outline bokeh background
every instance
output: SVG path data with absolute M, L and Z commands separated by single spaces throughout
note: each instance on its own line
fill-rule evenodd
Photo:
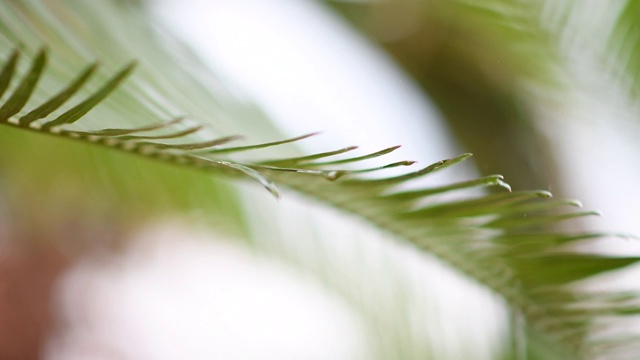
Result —
M 220 103 L 210 104 L 207 96 L 180 99 L 181 93 L 146 94 L 150 109 L 132 111 L 123 92 L 118 106 L 95 110 L 103 117 L 148 117 L 149 113 L 171 115 L 177 111 L 161 101 L 167 95 L 189 104 L 195 119 L 214 118 L 217 128 L 229 133 L 247 133 L 261 140 L 322 130 L 322 134 L 291 151 L 309 152 L 354 145 L 370 151 L 402 143 L 393 156 L 427 164 L 469 151 L 474 159 L 429 180 L 439 184 L 481 175 L 502 174 L 514 189 L 549 189 L 557 197 L 579 198 L 586 208 L 601 210 L 605 216 L 572 222 L 569 228 L 640 234 L 640 164 L 639 160 L 640 6 L 636 1 L 556 0 L 392 0 L 332 1 L 269 0 L 105 1 L 7 1 L 0 22 L 6 28 L 19 28 L 19 22 L 38 21 L 72 27 L 48 37 L 81 54 L 58 67 L 63 73 L 90 57 L 104 58 L 107 69 L 139 52 L 152 59 L 143 64 L 144 79 L 126 91 L 145 91 L 166 60 L 144 41 L 139 29 L 206 71 L 189 68 L 156 81 L 197 81 Z M 2 127 L 0 137 L 0 358 L 18 359 L 517 359 L 512 352 L 514 325 L 501 299 L 438 262 L 350 217 L 286 191 L 278 202 L 255 184 L 236 183 L 92 147 Z M 638 256 L 640 244 L 630 239 L 591 244 L 589 250 Z M 607 284 L 627 289 L 638 289 L 633 270 L 607 278 Z M 2 40 L 2 59 L 10 53 L 9 41 Z M 102 42 L 99 51 L 84 46 L 83 42 Z M 89 22 L 77 25 L 75 16 Z

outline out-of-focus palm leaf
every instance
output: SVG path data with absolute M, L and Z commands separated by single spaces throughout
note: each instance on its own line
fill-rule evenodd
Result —
M 547 152 L 543 140 L 535 136 L 534 114 L 528 103 L 529 98 L 536 95 L 530 89 L 560 85 L 554 75 L 557 70 L 558 56 L 550 40 L 551 34 L 540 24 L 539 15 L 543 10 L 540 3 L 527 1 L 519 2 L 496 0 L 479 2 L 461 0 L 447 1 L 406 0 L 390 2 L 353 2 L 328 1 L 350 20 L 358 29 L 378 43 L 416 80 L 443 114 L 465 150 L 476 153 L 479 170 L 484 173 L 502 172 L 517 187 L 548 187 L 555 169 L 553 156 Z
M 482 172 L 497 167 L 516 184 L 521 185 L 531 181 L 537 186 L 564 186 L 555 183 L 552 173 L 565 171 L 554 163 L 549 147 L 540 145 L 547 141 L 535 131 L 536 113 L 531 110 L 575 95 L 572 89 L 579 89 L 580 96 L 594 88 L 596 93 L 614 91 L 632 104 L 625 112 L 637 114 L 637 60 L 638 5 L 633 1 L 607 3 L 576 1 L 453 1 L 438 1 L 408 0 L 393 2 L 357 2 L 327 1 L 366 35 L 383 46 L 423 87 L 455 130 L 466 149 L 481 153 L 479 167 Z M 608 121 L 617 121 L 618 113 L 612 114 Z M 570 121 L 559 117 L 556 121 Z M 626 106 L 623 101 L 615 104 Z
M 640 24 L 638 20 L 640 17 L 640 4 L 636 1 L 628 0 L 621 9 L 611 31 L 603 57 L 602 64 L 609 64 L 602 67 L 610 71 L 612 76 L 629 96 L 629 100 L 637 109 L 640 92 Z

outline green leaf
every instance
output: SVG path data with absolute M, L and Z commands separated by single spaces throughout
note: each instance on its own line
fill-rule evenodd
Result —
M 504 188 L 509 191 L 511 191 L 510 187 L 504 180 L 503 176 L 499 175 L 493 175 L 481 178 L 440 187 L 431 188 L 401 192 L 391 194 L 386 197 L 398 200 L 412 200 L 421 199 L 425 197 L 448 192 L 450 191 L 464 189 L 474 187 L 499 186 Z
M 239 136 L 230 136 L 196 143 L 174 144 L 169 144 L 149 142 L 139 142 L 135 143 L 135 147 L 138 148 L 146 146 L 159 150 L 166 149 L 193 150 L 207 149 L 213 147 L 225 144 L 240 138 Z M 186 131 L 188 132 L 182 134 L 182 137 L 193 132 L 190 131 Z
M 361 156 L 344 159 L 340 160 L 330 161 L 325 162 L 309 163 L 305 164 L 305 166 L 317 166 L 336 165 L 340 165 L 342 164 L 358 162 L 379 157 L 390 153 L 396 150 L 402 146 L 398 146 L 400 145 L 391 147 L 369 154 Z M 350 148 L 344 148 L 347 149 L 355 149 L 358 147 L 352 147 Z M 335 155 L 334 153 L 330 155 Z M 314 158 L 314 160 L 318 158 Z
M 530 257 L 523 256 L 518 262 L 518 268 L 520 276 L 523 281 L 540 286 L 558 285 L 565 284 L 580 280 L 609 271 L 628 266 L 640 261 L 640 257 L 608 257 L 596 255 L 578 254 L 560 254 L 543 254 Z
M 9 59 L 5 64 L 0 72 L 0 99 L 9 86 L 10 82 L 14 75 L 17 62 L 20 53 L 16 50 L 14 50 L 11 55 Z
M 260 163 L 266 165 L 281 166 L 293 166 L 298 165 L 309 166 L 308 162 L 314 160 L 337 155 L 352 151 L 358 149 L 357 145 L 344 148 L 340 149 L 316 154 L 293 158 L 273 160 L 263 161 Z
M 218 154 L 245 151 L 266 148 L 298 141 L 304 139 L 317 135 L 319 133 L 311 133 L 308 134 L 292 138 L 278 141 L 252 145 L 246 146 L 236 147 L 217 149 L 209 149 L 199 152 L 205 154 Z
M 64 131 L 64 133 L 70 136 L 92 136 L 105 137 L 120 136 L 127 135 L 135 133 L 152 131 L 170 127 L 176 124 L 178 124 L 186 120 L 183 116 L 175 119 L 168 121 L 152 125 L 131 129 L 103 129 L 95 131 Z
M 117 89 L 121 82 L 125 80 L 135 67 L 136 63 L 132 62 L 117 73 L 113 77 L 91 96 L 53 120 L 43 124 L 43 129 L 48 129 L 65 124 L 71 124 L 77 121 L 85 115 L 103 100 L 110 94 Z
M 371 185 L 378 186 L 389 186 L 398 184 L 430 174 L 456 164 L 469 158 L 473 154 L 464 154 L 457 157 L 439 161 L 415 172 L 393 177 L 378 179 L 355 180 L 350 183 L 359 186 L 366 184 L 367 186 Z
M 486 212 L 493 209 L 492 214 L 498 208 L 502 209 L 506 206 L 510 206 L 513 204 L 520 203 L 534 199 L 551 197 L 550 193 L 546 191 L 519 191 L 519 192 L 495 194 L 476 198 L 430 205 L 406 213 L 405 216 L 409 218 L 440 217 L 462 217 L 477 216 L 488 213 Z M 399 197 L 406 193 L 399 193 Z
M 47 54 L 45 50 L 41 49 L 33 61 L 32 65 L 27 74 L 15 90 L 9 99 L 5 101 L 0 109 L 0 121 L 5 121 L 20 111 L 25 105 L 34 91 L 47 60 Z M 11 64 L 15 61 L 15 57 L 12 56 L 8 63 L 4 66 L 2 75 L 5 76 L 4 71 L 8 72 L 7 77 L 10 77 L 15 68 L 15 64 Z
M 152 140 L 167 139 L 171 139 L 183 137 L 197 132 L 203 128 L 202 126 L 195 126 L 187 129 L 175 132 L 162 135 L 143 135 L 137 136 L 133 135 L 123 136 L 119 136 L 118 139 L 119 141 L 142 140 Z
M 97 69 L 97 64 L 92 64 L 75 79 L 71 84 L 49 100 L 22 117 L 19 120 L 21 126 L 29 126 L 32 122 L 45 117 L 60 107 L 80 89 Z

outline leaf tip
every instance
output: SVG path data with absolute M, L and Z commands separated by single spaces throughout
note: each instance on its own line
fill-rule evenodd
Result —
M 345 175 L 347 172 L 343 170 L 336 170 L 332 171 L 329 171 L 324 174 L 324 177 L 329 180 L 332 181 L 336 180 Z
M 504 181 L 504 176 L 499 174 L 495 174 L 497 175 L 492 175 L 488 176 L 483 179 L 483 183 L 488 186 L 496 186 L 501 187 L 505 189 L 509 192 L 513 192 L 512 191 L 511 185 Z
M 576 207 L 581 208 L 583 207 L 582 202 L 578 200 L 572 199 L 573 200 L 568 200 L 567 203 L 568 205 Z
M 499 180 L 497 184 L 499 186 L 507 190 L 507 191 L 511 193 L 512 191 L 512 190 L 511 186 L 507 183 L 501 180 Z
M 269 187 L 264 187 L 277 199 L 275 200 L 280 200 L 280 193 L 276 186 L 271 186 Z
M 545 190 L 540 190 L 535 193 L 536 195 L 537 196 L 541 198 L 552 198 L 553 196 L 554 195 L 550 192 Z
M 295 137 L 289 140 L 291 141 L 297 141 L 305 139 L 319 135 L 321 132 L 319 131 L 317 132 L 313 132 L 296 137 Z

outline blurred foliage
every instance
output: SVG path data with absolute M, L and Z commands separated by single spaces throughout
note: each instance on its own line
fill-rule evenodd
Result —
M 608 49 L 611 52 L 606 55 L 614 57 L 623 65 L 622 70 L 619 75 L 622 81 L 626 80 L 629 95 L 632 102 L 636 102 L 640 94 L 640 40 L 637 35 L 640 31 L 640 3 L 630 0 L 625 2 L 625 5 L 620 14 L 611 33 L 610 43 Z
M 474 2 L 470 1 L 444 1 L 403 0 L 399 1 L 350 2 L 330 1 L 332 5 L 363 33 L 383 47 L 422 87 L 442 113 L 456 135 L 464 150 L 475 154 L 479 170 L 484 174 L 502 173 L 516 188 L 548 188 L 554 181 L 554 157 L 549 152 L 545 139 L 541 137 L 533 123 L 534 115 L 529 106 L 529 98 L 534 96 L 528 88 L 532 82 L 542 86 L 560 86 L 553 72 L 557 57 L 547 32 L 537 21 L 541 5 L 535 2 L 493 1 Z

